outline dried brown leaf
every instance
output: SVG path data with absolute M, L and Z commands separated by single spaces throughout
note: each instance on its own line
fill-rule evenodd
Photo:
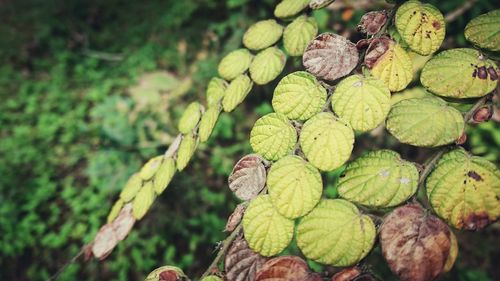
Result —
M 310 42 L 303 55 L 303 64 L 307 71 L 319 78 L 327 80 L 335 80 L 349 74 L 356 66 L 358 62 L 359 56 L 356 46 L 350 41 L 344 37 L 333 33 L 323 33 Z
M 387 20 L 387 15 L 386 11 L 372 11 L 363 15 L 358 26 L 358 30 L 365 33 L 369 35 L 373 35 L 379 32 L 386 22 Z
M 115 232 L 116 238 L 120 241 L 124 239 L 128 235 L 136 221 L 132 213 L 132 205 L 133 204 L 129 203 L 125 205 L 124 205 L 116 219 L 112 222 L 113 231 Z
M 396 209 L 385 218 L 380 230 L 380 241 L 383 255 L 387 261 L 389 266 L 394 273 L 399 276 L 402 281 L 429 281 L 433 280 L 441 274 L 449 255 L 451 243 L 451 235 L 448 226 L 436 217 L 427 213 L 419 204 L 409 204 Z
M 242 203 L 241 203 L 236 206 L 236 207 L 233 212 L 228 219 L 228 220 L 225 227 L 225 231 L 230 232 L 232 232 L 240 222 L 242 218 L 246 208 L 246 204 Z
M 262 268 L 258 271 L 256 276 L 255 281 L 318 281 L 322 280 L 319 275 L 310 271 L 306 262 L 302 259 L 298 257 L 294 256 L 280 256 L 272 259 L 266 262 Z
M 228 179 L 230 189 L 232 190 L 239 199 L 246 200 L 252 199 L 258 195 L 260 191 L 264 188 L 266 180 L 266 170 L 261 157 L 255 154 L 250 154 L 240 159 L 234 167 L 233 170 Z
M 394 43 L 395 42 L 391 39 L 387 37 L 382 37 L 378 38 L 372 39 L 366 53 L 364 60 L 365 65 L 369 68 L 371 69 L 380 58 L 386 53 L 390 46 L 390 44 Z
M 100 229 L 96 235 L 93 242 L 92 247 L 92 254 L 98 259 L 102 260 L 108 256 L 117 244 L 118 242 L 115 231 L 114 232 L 112 224 L 104 224 Z
M 245 239 L 241 238 L 234 241 L 227 253 L 225 259 L 225 263 L 226 279 L 229 281 L 253 281 L 255 278 L 257 272 L 263 265 L 266 262 L 267 258 L 261 256 L 250 249 Z
M 335 274 L 331 279 L 331 281 L 351 281 L 360 276 L 362 272 L 361 271 L 358 267 L 355 266 L 353 267 L 346 268 Z

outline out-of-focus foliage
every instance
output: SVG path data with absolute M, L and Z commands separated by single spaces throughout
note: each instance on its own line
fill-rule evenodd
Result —
M 163 152 L 177 132 L 176 125 L 184 108 L 192 101 L 205 99 L 205 87 L 211 77 L 217 75 L 217 64 L 224 54 L 239 47 L 245 28 L 258 20 L 271 17 L 276 0 L 126 1 L 55 1 L 50 2 L 28 1 L 4 1 L 0 3 L 0 60 L 4 62 L 0 66 L 0 280 L 45 280 L 79 252 L 82 245 L 90 241 L 104 221 L 124 182 L 148 159 Z M 201 145 L 189 168 L 180 173 L 126 240 L 103 262 L 74 263 L 64 271 L 58 280 L 143 280 L 146 274 L 159 264 L 175 264 L 194 277 L 208 265 L 217 241 L 223 239 L 225 221 L 237 202 L 225 183 L 235 160 L 252 150 L 247 142 L 251 126 L 257 118 L 271 112 L 270 99 L 275 82 L 263 87 L 255 87 L 243 106 L 230 113 L 222 113 L 210 140 Z M 495 241 L 499 226 L 493 225 L 488 231 L 474 235 L 457 233 L 463 248 L 449 280 L 493 280 L 500 277 L 494 263 L 500 253 Z M 313 11 L 320 31 L 343 32 L 354 28 L 366 9 L 376 9 L 382 6 L 357 7 L 355 1 L 337 1 L 334 9 Z M 481 155 L 498 164 L 500 152 L 500 125 L 490 121 L 468 131 L 469 146 L 474 154 Z M 452 39 L 445 46 L 466 46 L 462 30 L 471 18 L 494 8 L 494 1 L 482 0 L 446 29 Z M 334 182 L 341 173 L 341 168 L 325 176 L 327 197 L 337 198 Z M 461 5 L 465 1 L 429 1 L 445 13 Z M 358 145 L 376 145 L 381 141 L 391 143 L 393 139 L 379 139 L 368 135 Z M 389 276 L 388 269 L 381 265 L 375 269 L 382 276 Z M 290 59 L 285 67 L 300 67 L 300 60 Z M 310 265 L 314 270 L 322 270 L 319 265 Z M 349 4 L 355 6 L 350 17 Z

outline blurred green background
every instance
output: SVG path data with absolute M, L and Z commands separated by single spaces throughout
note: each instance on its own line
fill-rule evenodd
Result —
M 253 22 L 271 17 L 276 0 L 184 0 L 124 1 L 2 0 L 0 4 L 0 195 L 0 280 L 46 280 L 91 240 L 101 225 L 126 179 L 148 159 L 164 151 L 177 133 L 176 123 L 186 105 L 193 100 L 205 100 L 205 86 L 211 77 L 217 75 L 217 63 L 224 54 L 239 47 L 244 30 Z M 226 236 L 222 231 L 228 216 L 238 202 L 226 186 L 227 177 L 237 159 L 250 151 L 248 137 L 251 126 L 258 117 L 271 111 L 270 102 L 275 81 L 264 87 L 255 87 L 243 105 L 231 114 L 222 114 L 210 141 L 200 146 L 189 168 L 178 175 L 145 217 L 105 261 L 76 262 L 68 267 L 57 280 L 142 280 L 152 269 L 165 264 L 178 265 L 193 277 L 201 274 L 213 258 L 216 243 Z M 455 269 L 441 280 L 500 280 L 500 227 L 498 223 L 479 233 L 457 233 L 461 251 Z M 321 31 L 343 32 L 354 29 L 364 11 L 380 8 L 381 1 L 339 1 L 334 7 L 314 12 Z M 500 125 L 490 122 L 469 129 L 466 146 L 478 155 L 483 155 L 498 165 L 500 157 Z M 446 47 L 467 46 L 462 30 L 471 18 L 498 7 L 496 1 L 482 0 L 448 26 Z M 398 145 L 390 136 L 365 134 L 357 140 L 356 154 L 363 150 L 392 146 L 411 160 L 422 161 L 429 151 Z M 387 280 L 393 279 L 376 249 L 369 258 L 375 272 Z M 462 5 L 465 1 L 429 1 L 446 13 Z M 327 196 L 334 197 L 336 173 L 326 174 Z M 300 59 L 289 59 L 287 70 L 301 67 Z M 350 33 L 354 41 L 361 34 Z

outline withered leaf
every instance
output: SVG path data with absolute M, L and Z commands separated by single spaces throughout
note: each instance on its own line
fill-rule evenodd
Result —
M 409 204 L 396 209 L 385 218 L 380 230 L 380 241 L 382 249 L 382 253 L 392 271 L 403 281 L 431 281 L 438 277 L 442 272 L 449 255 L 451 243 L 451 233 L 447 225 L 436 217 L 427 213 L 419 204 Z
M 116 238 L 120 241 L 124 239 L 128 235 L 136 221 L 132 213 L 132 205 L 133 204 L 129 203 L 125 205 L 124 205 L 116 219 L 112 222 L 113 231 L 115 232 Z
M 243 216 L 244 212 L 246 208 L 246 204 L 242 203 L 241 203 L 237 205 L 233 212 L 228 219 L 228 220 L 225 227 L 225 231 L 230 232 L 232 232 L 240 222 Z
M 241 238 L 234 241 L 227 253 L 225 259 L 225 263 L 226 279 L 229 281 L 253 281 L 257 272 L 263 265 L 266 261 L 268 259 L 256 253 L 249 248 L 247 243 L 245 239 Z
M 333 33 L 322 33 L 310 42 L 303 55 L 303 64 L 307 71 L 319 78 L 326 80 L 334 80 L 347 75 L 356 67 L 359 57 L 358 51 L 355 45 L 350 41 L 344 37 Z
M 294 256 L 280 256 L 272 259 L 266 262 L 262 268 L 258 271 L 255 280 L 256 281 L 322 281 L 321 277 L 317 274 L 310 271 L 306 262 L 302 259 L 298 257 Z
M 331 281 L 351 281 L 361 275 L 361 270 L 357 267 L 356 266 L 352 267 L 346 268 L 337 273 L 333 276 L 332 275 Z
M 358 26 L 358 30 L 365 33 L 369 35 L 373 35 L 380 31 L 382 27 L 383 27 L 387 20 L 387 15 L 386 11 L 372 11 L 363 15 Z
M 92 247 L 92 254 L 98 259 L 102 260 L 108 256 L 117 244 L 118 240 L 114 230 L 112 224 L 104 224 L 100 229 L 96 235 L 93 242 Z
M 229 177 L 228 181 L 230 189 L 234 192 L 237 197 L 242 200 L 248 200 L 252 199 L 258 195 L 260 191 L 264 188 L 266 180 L 266 170 L 261 157 L 255 154 L 250 154 L 240 159 L 234 167 Z
M 384 55 L 389 48 L 390 44 L 394 42 L 393 40 L 387 37 L 382 37 L 378 38 L 372 39 L 366 53 L 364 60 L 364 62 L 368 68 L 372 68 L 382 55 Z

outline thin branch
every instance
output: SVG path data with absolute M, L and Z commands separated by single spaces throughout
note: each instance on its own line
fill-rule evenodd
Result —
M 200 279 L 202 279 L 209 275 L 211 273 L 212 269 L 217 267 L 219 262 L 225 255 L 228 249 L 232 243 L 236 238 L 242 230 L 243 224 L 240 222 L 238 226 L 236 228 L 231 234 L 231 235 L 226 238 L 222 243 L 223 243 L 217 255 L 205 272 L 203 274 Z
M 47 281 L 56 280 L 62 272 L 64 272 L 67 267 L 71 264 L 73 263 L 85 253 L 85 251 L 84 246 L 79 252 L 79 253 L 72 258 L 72 259 L 67 262 L 54 274 L 48 279 L 47 280 Z
M 454 21 L 462 15 L 472 7 L 479 0 L 466 0 L 463 5 L 448 13 L 445 17 L 445 21 L 448 23 L 450 23 Z

